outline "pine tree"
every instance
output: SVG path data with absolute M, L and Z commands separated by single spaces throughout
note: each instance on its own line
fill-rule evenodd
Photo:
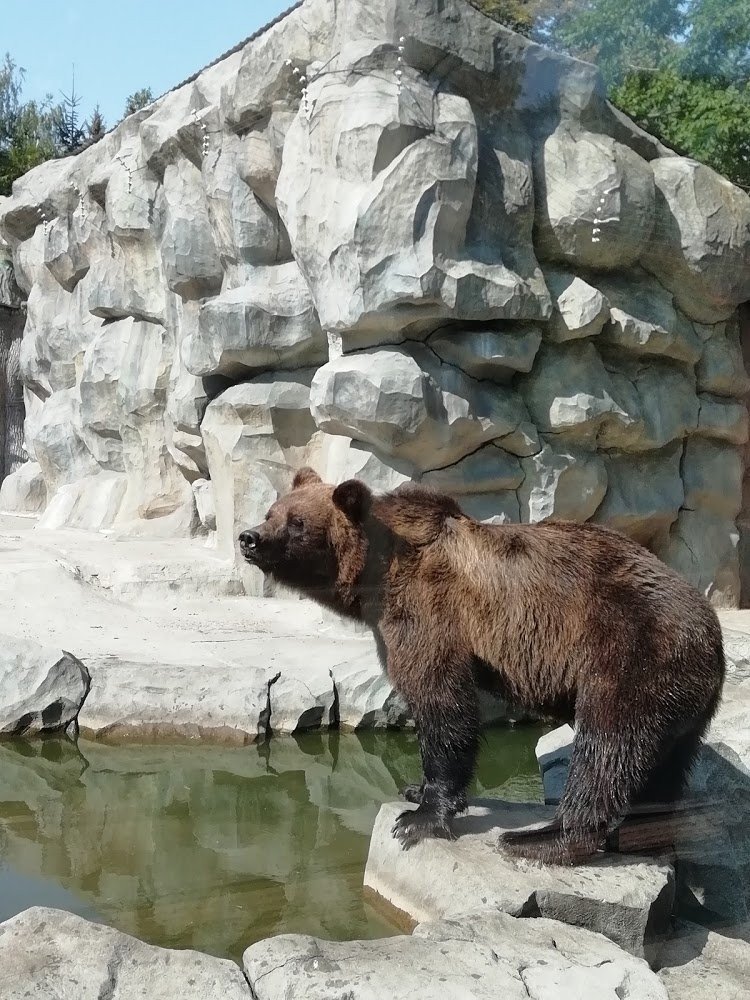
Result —
M 79 148 L 86 137 L 86 131 L 80 121 L 79 107 L 82 99 L 75 91 L 75 72 L 73 68 L 72 86 L 70 95 L 61 92 L 63 99 L 59 120 L 57 124 L 57 137 L 58 143 L 62 150 L 70 152 Z
M 97 103 L 86 125 L 88 139 L 92 141 L 96 141 L 104 135 L 106 131 L 106 126 L 99 106 Z

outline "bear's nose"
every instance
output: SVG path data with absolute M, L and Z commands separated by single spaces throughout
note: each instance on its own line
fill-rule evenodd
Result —
M 253 530 L 245 530 L 240 534 L 239 539 L 242 546 L 249 549 L 255 548 L 260 540 L 260 536 L 258 532 Z

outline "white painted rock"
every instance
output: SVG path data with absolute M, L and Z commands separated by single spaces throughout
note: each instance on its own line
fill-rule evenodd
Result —
M 517 920 L 504 914 L 478 911 L 464 914 L 461 919 L 420 924 L 412 936 L 399 936 L 377 941 L 330 942 L 300 935 L 284 935 L 259 942 L 245 951 L 243 965 L 256 1000 L 324 1000 L 345 995 L 349 1000 L 375 1000 L 387 996 L 396 999 L 440 1000 L 447 997 L 468 1000 L 528 1000 L 578 1000 L 582 997 L 613 998 L 626 995 L 634 1000 L 668 1000 L 663 986 L 644 961 L 633 957 L 597 934 L 544 919 Z
M 646 248 L 654 223 L 654 180 L 650 166 L 633 150 L 605 136 L 562 125 L 544 141 L 535 163 L 535 179 L 539 209 L 536 218 L 536 245 L 542 259 L 570 263 L 598 270 L 624 269 L 635 263 Z
M 35 642 L 14 637 L 2 636 L 0 643 L 0 736 L 27 735 L 65 730 L 76 718 L 89 690 L 90 677 L 86 667 L 72 654 L 42 646 Z
M 414 808 L 406 803 L 389 803 L 381 807 L 373 832 L 364 879 L 365 886 L 418 922 L 447 917 L 484 906 L 515 916 L 549 917 L 604 934 L 626 950 L 640 957 L 650 949 L 653 936 L 665 933 L 668 925 L 674 896 L 674 874 L 671 866 L 652 859 L 605 855 L 585 865 L 573 868 L 532 865 L 505 857 L 495 849 L 500 832 L 549 820 L 555 811 L 547 806 L 511 803 L 488 799 L 471 804 L 468 813 L 453 820 L 457 841 L 426 840 L 405 852 L 390 831 L 401 810 Z
M 120 932 L 62 911 L 34 906 L 0 925 L 0 994 L 4 1000 L 25 1000 L 30 990 L 42 997 L 54 997 L 58 1000 L 101 1000 L 105 997 L 134 1000 L 147 996 L 153 1000 L 250 1000 L 249 988 L 241 971 L 234 963 L 189 950 L 169 950 L 151 946 Z

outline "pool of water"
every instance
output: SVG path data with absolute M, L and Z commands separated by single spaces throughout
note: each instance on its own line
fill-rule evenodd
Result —
M 398 788 L 419 778 L 419 754 L 414 733 L 331 734 L 273 739 L 266 745 L 230 749 L 196 746 L 110 746 L 84 741 L 49 740 L 0 742 L 0 921 L 33 905 L 56 906 L 108 924 L 160 946 L 193 948 L 237 960 L 249 944 L 271 934 L 298 932 L 333 939 L 380 937 L 398 932 L 362 898 L 362 880 L 372 826 L 380 804 L 398 797 Z M 520 727 L 487 731 L 472 793 L 539 802 L 542 796 L 534 749 L 540 728 Z

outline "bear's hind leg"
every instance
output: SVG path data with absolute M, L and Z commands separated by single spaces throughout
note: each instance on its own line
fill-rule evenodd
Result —
M 501 836 L 500 845 L 507 854 L 552 864 L 572 865 L 587 860 L 602 846 L 609 830 L 625 813 L 629 803 L 642 785 L 655 760 L 658 740 L 645 726 L 608 733 L 587 727 L 584 720 L 579 720 L 567 782 L 554 823 L 545 829 L 514 831 Z

